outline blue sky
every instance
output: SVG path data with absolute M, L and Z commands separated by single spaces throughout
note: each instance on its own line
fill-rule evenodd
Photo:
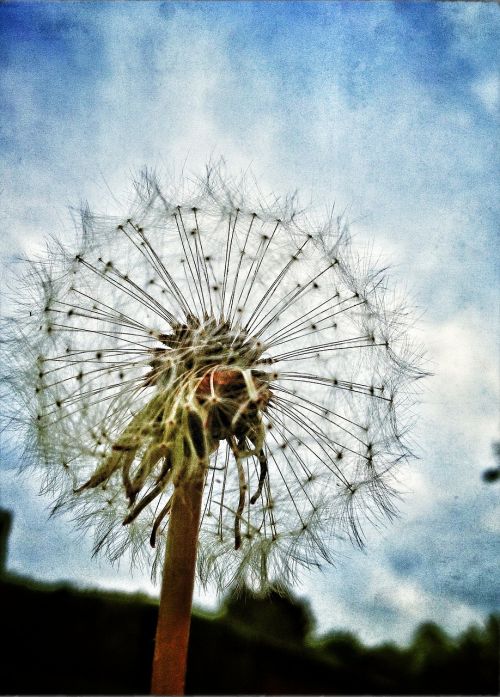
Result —
M 456 632 L 500 605 L 499 588 L 494 571 L 500 552 L 499 486 L 482 483 L 481 471 L 495 465 L 491 445 L 497 436 L 498 375 L 496 230 L 498 226 L 498 8 L 494 3 L 269 2 L 5 3 L 0 7 L 1 161 L 5 176 L 0 195 L 3 259 L 40 248 L 47 233 L 67 234 L 72 228 L 67 208 L 86 198 L 95 209 L 114 206 L 110 191 L 120 198 L 133 174 L 146 164 L 167 171 L 200 171 L 210 157 L 224 156 L 233 172 L 251 166 L 265 189 L 284 193 L 298 188 L 303 202 L 346 211 L 357 244 L 372 243 L 420 308 L 419 338 L 427 345 L 429 368 L 435 375 L 424 386 L 414 430 L 420 456 L 401 476 L 405 495 L 399 519 L 387 529 L 371 531 L 365 553 L 344 548 L 336 568 L 303 575 L 298 591 L 310 598 L 321 630 L 337 627 L 358 631 L 364 640 L 407 639 L 417 622 L 432 618 Z M 9 563 L 13 570 L 47 579 L 67 578 L 86 585 L 152 589 L 146 574 L 130 576 L 125 563 L 117 570 L 103 561 L 90 561 L 90 541 L 79 539 L 67 519 L 47 520 L 47 500 L 37 497 L 37 481 L 16 476 L 15 463 L 4 457 L 0 474 L 0 504 L 15 511 Z

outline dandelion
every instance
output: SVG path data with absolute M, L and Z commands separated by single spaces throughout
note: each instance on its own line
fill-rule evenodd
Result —
M 384 274 L 353 252 L 345 223 L 332 215 L 319 225 L 297 209 L 294 196 L 270 201 L 246 191 L 247 182 L 226 179 L 217 168 L 208 168 L 204 178 L 175 189 L 162 188 L 156 176 L 146 170 L 135 184 L 134 201 L 123 218 L 100 217 L 83 208 L 75 247 L 53 240 L 44 258 L 30 262 L 23 282 L 25 291 L 8 332 L 10 425 L 21 430 L 25 462 L 44 472 L 44 490 L 55 497 L 54 512 L 70 511 L 79 525 L 94 532 L 96 553 L 102 551 L 115 561 L 128 549 L 134 562 L 148 561 L 154 573 L 164 568 L 153 673 L 153 693 L 182 693 L 195 567 L 203 584 L 214 579 L 219 589 L 247 585 L 265 590 L 290 583 L 298 569 L 332 560 L 332 540 L 348 536 L 356 545 L 363 545 L 363 523 L 396 514 L 396 467 L 409 456 L 404 420 L 410 406 L 412 382 L 420 376 L 407 337 L 408 313 L 386 289 Z

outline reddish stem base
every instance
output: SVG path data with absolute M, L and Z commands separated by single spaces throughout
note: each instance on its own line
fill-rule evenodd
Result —
M 204 481 L 204 473 L 200 473 L 200 477 L 187 482 L 183 482 L 176 487 L 173 498 L 168 531 L 154 653 L 151 691 L 152 695 L 184 695 L 184 690 L 193 593 L 199 528 Z

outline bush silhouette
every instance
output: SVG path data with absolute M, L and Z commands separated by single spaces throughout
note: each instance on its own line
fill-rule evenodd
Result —
M 374 647 L 365 647 L 353 633 L 335 631 L 317 640 L 311 638 L 313 617 L 306 601 L 273 591 L 267 599 L 245 590 L 237 595 L 228 595 L 218 616 L 193 615 L 188 664 L 187 693 L 194 694 L 498 694 L 499 617 L 491 616 L 483 627 L 472 626 L 454 639 L 435 623 L 425 623 L 418 627 L 408 648 L 387 643 Z M 2 652 L 0 667 L 0 694 L 147 694 L 157 612 L 157 601 L 144 595 L 79 590 L 68 585 L 49 585 L 6 574 L 0 580 L 0 605 Z M 0 560 L 5 559 L 10 516 L 0 511 Z

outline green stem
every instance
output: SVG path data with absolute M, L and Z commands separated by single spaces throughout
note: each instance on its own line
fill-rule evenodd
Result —
M 184 695 L 184 690 L 193 593 L 199 528 L 205 473 L 201 469 L 200 476 L 180 483 L 176 488 L 173 497 L 168 530 L 154 653 L 151 694 L 156 695 Z

